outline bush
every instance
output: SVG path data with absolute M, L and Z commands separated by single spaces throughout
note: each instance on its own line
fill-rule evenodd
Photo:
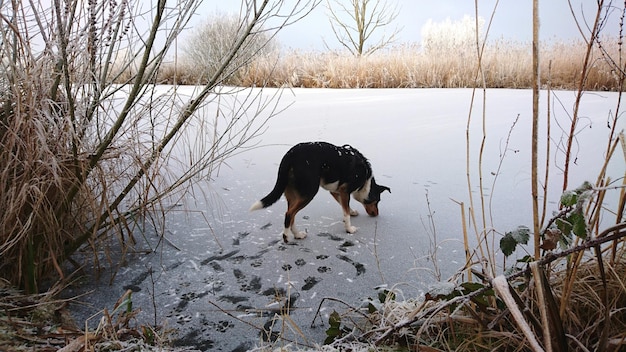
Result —
M 62 4 L 56 0 L 47 8 L 27 2 L 1 3 L 0 13 L 12 23 L 0 26 L 0 197 L 0 277 L 31 292 L 39 291 L 40 279 L 53 272 L 64 278 L 62 264 L 80 248 L 92 248 L 97 265 L 98 255 L 106 254 L 109 260 L 120 259 L 108 249 L 124 254 L 132 234 L 148 225 L 161 234 L 167 207 L 161 203 L 169 196 L 191 185 L 194 180 L 208 178 L 215 165 L 256 136 L 273 113 L 262 110 L 272 108 L 270 104 L 258 108 L 238 107 L 239 102 L 228 98 L 228 91 L 214 89 L 267 46 L 261 41 L 271 35 L 251 31 L 277 18 L 275 32 L 291 20 L 291 14 L 313 5 L 310 1 L 280 8 L 261 6 L 242 15 L 235 37 L 222 36 L 221 48 L 230 47 L 229 55 L 220 53 L 220 69 L 190 96 L 177 94 L 176 87 L 153 86 L 166 63 L 164 57 L 199 4 L 190 0 L 171 8 L 162 0 L 153 5 L 148 17 L 128 1 L 99 3 L 94 1 L 69 0 Z M 200 112 L 210 101 L 219 113 L 210 115 L 213 121 Z M 251 104 L 261 93 L 251 89 L 246 103 Z M 221 113 L 220 104 L 230 104 L 226 113 Z
M 467 55 L 467 58 L 475 59 L 476 47 L 476 20 L 466 15 L 462 20 L 453 22 L 449 18 L 442 22 L 436 23 L 430 19 L 421 27 L 422 45 L 425 54 L 431 56 L 437 56 L 455 54 Z M 484 24 L 484 19 L 478 17 L 478 22 L 479 36 Z
M 227 58 L 234 45 L 244 32 L 246 24 L 239 16 L 216 13 L 210 16 L 191 33 L 182 46 L 183 56 L 183 61 L 196 72 L 196 81 L 190 84 L 202 84 L 208 81 L 218 70 L 222 64 Z M 220 79 L 225 84 L 237 85 L 241 80 L 246 70 L 253 58 L 266 57 L 277 50 L 276 42 L 270 33 L 261 28 L 257 28 L 243 43 L 240 49 L 227 68 L 226 73 Z

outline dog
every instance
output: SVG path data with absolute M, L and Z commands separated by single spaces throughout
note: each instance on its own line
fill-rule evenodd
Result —
M 343 212 L 343 219 L 346 232 L 355 233 L 358 229 L 351 225 L 350 217 L 358 215 L 358 212 L 350 207 L 350 194 L 356 200 L 364 205 L 365 211 L 371 216 L 375 217 L 379 215 L 378 205 L 381 193 L 385 191 L 391 192 L 390 188 L 376 183 L 369 161 L 356 149 L 348 145 L 338 146 L 325 142 L 309 142 L 297 144 L 285 154 L 280 163 L 276 184 L 271 192 L 266 196 L 252 205 L 250 211 L 266 208 L 270 206 L 280 199 L 281 195 L 285 195 L 288 205 L 284 221 L 283 241 L 289 243 L 290 232 L 296 240 L 306 238 L 307 233 L 297 231 L 294 222 L 297 212 L 304 208 L 316 195 L 320 187 L 328 190 L 337 202 L 341 205 Z

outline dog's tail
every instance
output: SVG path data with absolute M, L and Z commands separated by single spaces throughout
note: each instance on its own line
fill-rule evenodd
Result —
M 250 211 L 258 210 L 263 208 L 267 208 L 279 200 L 285 190 L 287 186 L 288 180 L 289 167 L 283 162 L 280 166 L 276 183 L 272 191 L 268 195 L 252 204 Z

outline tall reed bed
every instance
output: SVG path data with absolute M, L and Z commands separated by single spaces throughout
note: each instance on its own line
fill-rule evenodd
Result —
M 255 86 L 266 85 L 279 87 L 284 86 L 314 88 L 450 88 L 473 87 L 480 83 L 476 80 L 475 71 L 478 62 L 475 47 L 425 47 L 415 44 L 392 47 L 363 57 L 356 57 L 344 52 L 322 52 L 293 50 L 273 56 L 258 58 L 239 75 L 239 79 L 227 82 L 232 85 L 245 86 Z M 518 42 L 499 39 L 488 42 L 481 61 L 485 78 L 484 84 L 489 88 L 528 88 L 532 87 L 531 43 Z M 542 82 L 550 81 L 554 89 L 575 89 L 581 73 L 579 65 L 587 47 L 583 40 L 555 41 L 540 44 Z M 615 69 L 603 59 L 603 53 L 595 46 L 592 54 L 594 63 L 587 76 L 589 90 L 618 90 Z M 604 38 L 605 49 L 611 54 L 617 54 L 619 38 Z M 178 76 L 193 76 L 181 69 Z M 164 74 L 161 81 L 166 82 L 171 75 Z M 188 83 L 183 79 L 182 84 Z

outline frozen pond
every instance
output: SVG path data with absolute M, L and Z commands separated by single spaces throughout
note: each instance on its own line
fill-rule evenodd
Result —
M 133 289 L 133 307 L 142 307 L 140 321 L 150 325 L 155 320 L 177 330 L 178 344 L 192 346 L 200 350 L 244 351 L 262 343 L 263 336 L 252 325 L 277 333 L 293 341 L 310 345 L 323 342 L 330 312 L 347 308 L 338 302 L 324 302 L 321 318 L 311 327 L 314 314 L 325 296 L 337 299 L 354 306 L 377 295 L 377 287 L 395 288 L 406 299 L 422 295 L 440 272 L 444 281 L 464 264 L 460 202 L 469 203 L 466 170 L 466 131 L 472 93 L 471 89 L 410 89 L 350 90 L 296 89 L 282 97 L 285 103 L 294 102 L 286 111 L 271 119 L 258 147 L 233 156 L 215 173 L 213 181 L 200 185 L 167 215 L 165 242 L 149 231 L 144 238 L 158 250 L 152 255 L 129 255 L 127 265 L 120 268 L 111 284 L 106 273 L 89 288 L 96 291 L 81 300 L 91 305 L 74 307 L 76 314 L 83 318 L 114 304 L 126 289 Z M 281 156 L 295 143 L 318 140 L 354 146 L 370 160 L 377 182 L 391 188 L 391 193 L 383 193 L 379 218 L 369 218 L 357 201 L 350 204 L 362 214 L 351 221 L 359 229 L 353 236 L 344 232 L 341 209 L 327 191 L 321 190 L 311 204 L 298 213 L 297 224 L 308 231 L 308 238 L 283 244 L 281 234 L 286 203 L 283 199 L 266 210 L 247 212 L 251 204 L 272 190 Z M 502 233 L 521 225 L 532 226 L 530 180 L 531 90 L 488 90 L 485 111 L 487 136 L 483 160 L 484 189 L 495 228 Z M 570 184 L 572 189 L 586 180 L 595 181 L 606 147 L 607 115 L 616 108 L 616 93 L 588 93 L 584 98 Z M 474 102 L 471 124 L 470 169 L 477 175 L 479 146 L 482 136 L 482 94 Z M 562 128 L 568 128 L 574 97 L 573 92 L 555 92 L 561 102 L 552 112 L 561 125 L 553 124 L 553 139 L 558 143 Z M 559 176 L 563 158 L 553 146 L 551 207 L 555 208 L 562 182 Z M 608 173 L 616 178 L 623 176 L 624 163 L 613 163 Z M 479 203 L 476 175 L 472 179 L 475 202 Z M 279 317 L 281 307 L 289 310 L 289 318 Z M 509 130 L 519 117 L 507 143 Z

